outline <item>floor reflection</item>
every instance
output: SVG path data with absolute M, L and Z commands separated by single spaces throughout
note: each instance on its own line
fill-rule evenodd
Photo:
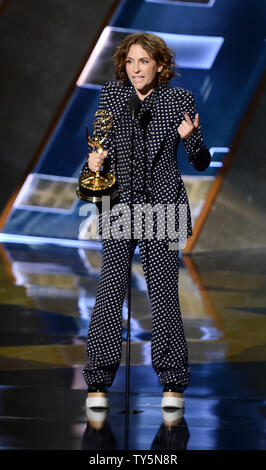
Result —
M 149 449 L 145 450 L 186 450 L 189 437 L 189 432 L 187 424 L 184 418 L 184 410 L 167 410 L 162 410 L 163 420 L 158 429 Z M 115 433 L 112 429 L 111 422 L 108 421 L 108 411 L 87 410 L 88 422 L 83 436 L 81 448 L 84 450 L 117 450 L 121 448 L 118 444 Z

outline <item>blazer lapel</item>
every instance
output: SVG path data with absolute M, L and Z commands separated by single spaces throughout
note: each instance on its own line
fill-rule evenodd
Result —
M 168 133 L 173 127 L 178 126 L 178 110 L 176 102 L 173 100 L 169 85 L 158 87 L 157 95 L 152 110 L 152 119 L 147 130 L 147 150 L 149 154 L 149 158 L 151 163 L 151 171 L 161 154 L 164 143 Z
M 152 118 L 147 127 L 146 140 L 147 157 L 149 161 L 150 174 L 158 158 L 160 157 L 167 134 L 172 128 L 179 125 L 181 121 L 178 105 L 171 92 L 171 87 L 165 85 L 156 87 L 153 93 L 155 93 L 151 111 Z M 122 185 L 124 187 L 129 187 L 130 181 L 129 177 L 130 173 L 130 168 L 132 145 L 132 119 L 130 111 L 129 102 L 130 98 L 135 92 L 134 86 L 131 83 L 130 86 L 121 89 L 118 109 L 121 111 L 117 117 L 115 128 L 117 139 L 116 137 L 117 154 L 118 158 L 117 163 Z

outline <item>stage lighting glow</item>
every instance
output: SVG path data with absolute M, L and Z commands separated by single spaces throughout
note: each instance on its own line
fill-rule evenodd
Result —
M 214 154 L 218 153 L 222 153 L 223 154 L 228 153 L 230 149 L 227 147 L 212 147 L 209 149 L 211 156 L 211 158 Z M 210 165 L 208 166 L 213 167 L 221 167 L 223 166 L 223 162 L 221 161 L 211 161 Z
M 202 69 L 211 69 L 224 41 L 224 37 L 216 36 L 192 35 L 173 34 L 151 31 L 146 31 L 157 35 L 163 39 L 174 52 L 176 57 L 176 61 L 179 68 Z M 85 83 L 97 85 L 102 80 L 102 66 L 108 62 L 111 49 L 115 50 L 115 46 L 118 42 L 122 41 L 127 34 L 140 32 L 140 30 L 107 26 L 103 31 L 90 57 L 77 81 L 77 86 L 84 86 Z
M 101 243 L 96 241 L 84 241 L 72 239 L 62 239 L 50 237 L 33 236 L 27 235 L 12 234 L 0 233 L 0 243 L 17 243 L 28 244 L 47 245 L 51 244 L 52 245 L 58 245 L 68 247 L 75 247 L 79 248 L 83 247 L 89 249 L 101 250 Z
M 73 212 L 78 202 L 75 192 L 75 188 L 78 183 L 78 178 L 60 176 L 56 175 L 36 173 L 30 173 L 27 177 L 13 205 L 13 209 L 21 209 L 29 211 L 48 212 L 52 212 L 60 214 L 65 214 Z
M 85 82 L 86 78 L 89 73 L 91 68 L 97 59 L 101 50 L 106 42 L 107 42 L 110 34 L 111 27 L 107 26 L 108 27 L 105 27 L 102 33 L 87 62 L 81 74 L 76 83 L 78 86 L 83 85 L 84 81 Z
M 196 2 L 185 1 L 175 0 L 144 0 L 147 2 L 154 3 L 165 4 L 175 6 L 186 6 L 190 7 L 209 8 L 213 7 L 214 4 L 216 0 L 209 0 L 208 3 Z
M 62 239 L 50 237 L 46 237 L 25 235 L 19 235 L 3 233 L 0 233 L 0 243 L 14 243 L 43 245 L 55 245 L 69 247 L 99 250 L 102 251 L 102 245 L 101 241 L 86 241 L 71 239 Z M 139 254 L 139 250 L 138 245 L 135 250 L 135 254 Z
M 216 153 L 228 153 L 230 149 L 231 148 L 225 147 L 212 147 L 208 150 L 210 151 L 211 157 Z
M 209 166 L 212 167 L 219 167 L 223 166 L 223 162 L 211 162 Z

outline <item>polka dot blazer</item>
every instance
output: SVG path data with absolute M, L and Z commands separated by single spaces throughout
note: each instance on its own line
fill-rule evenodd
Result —
M 185 118 L 183 113 L 187 112 L 194 122 L 196 111 L 196 107 L 193 95 L 191 91 L 183 88 L 170 86 L 166 84 L 162 86 L 157 86 L 149 96 L 150 116 L 145 135 L 146 159 L 147 166 L 145 176 L 146 180 L 145 189 L 149 197 L 149 202 L 153 205 L 160 203 L 164 205 L 167 216 L 175 219 L 175 229 L 179 236 L 168 234 L 165 229 L 167 243 L 187 238 L 192 235 L 192 224 L 189 203 L 185 187 L 181 176 L 176 157 L 180 136 L 177 129 L 181 122 Z M 129 103 L 131 95 L 136 93 L 133 85 L 123 86 L 117 82 L 106 82 L 101 89 L 99 109 L 107 109 L 113 114 L 113 123 L 107 139 L 105 140 L 104 147 L 109 152 L 104 164 L 104 169 L 116 175 L 119 191 L 125 202 L 126 196 L 130 191 L 131 183 L 130 176 L 133 126 Z M 190 163 L 196 170 L 203 171 L 209 166 L 211 158 L 210 153 L 204 142 L 200 123 L 198 128 L 192 135 L 182 140 Z M 184 230 L 184 224 L 179 224 L 183 212 L 186 222 Z

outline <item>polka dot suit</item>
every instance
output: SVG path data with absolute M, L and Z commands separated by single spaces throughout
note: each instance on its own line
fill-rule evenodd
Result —
M 159 202 L 165 209 L 165 237 L 159 240 L 155 234 L 150 238 L 145 237 L 143 223 L 138 233 L 142 236 L 130 239 L 123 230 L 116 232 L 116 237 L 104 238 L 102 228 L 106 216 L 110 217 L 111 227 L 114 221 L 119 221 L 119 215 L 101 214 L 99 218 L 99 232 L 102 237 L 102 267 L 96 299 L 91 318 L 87 342 L 88 362 L 83 370 L 84 379 L 88 385 L 105 382 L 109 387 L 112 383 L 121 360 L 121 350 L 122 308 L 128 285 L 129 268 L 136 245 L 138 244 L 152 312 L 152 365 L 162 385 L 173 383 L 178 384 L 182 392 L 187 386 L 190 379 L 190 371 L 188 365 L 188 353 L 180 309 L 178 291 L 179 259 L 178 249 L 171 249 L 171 243 L 183 240 L 192 235 L 190 210 L 186 192 L 176 161 L 176 152 L 180 137 L 176 129 L 184 118 L 182 112 L 187 111 L 194 122 L 196 112 L 194 98 L 190 91 L 180 88 L 174 88 L 167 85 L 158 86 L 142 103 L 133 127 L 129 104 L 130 97 L 135 91 L 131 84 L 124 87 L 115 82 L 109 82 L 103 86 L 100 97 L 100 109 L 107 109 L 112 112 L 114 118 L 111 130 L 104 146 L 108 151 L 108 156 L 105 161 L 105 169 L 116 175 L 119 191 L 118 203 L 126 203 L 130 209 L 129 225 L 131 231 L 134 224 L 135 216 L 130 200 L 131 174 L 132 132 L 134 141 L 133 178 L 133 204 L 150 203 L 152 207 Z M 210 164 L 210 154 L 204 142 L 200 125 L 194 134 L 183 140 L 190 163 L 201 172 Z M 167 218 L 174 222 L 175 233 L 168 233 L 166 222 Z M 182 211 L 186 221 L 185 227 L 180 223 Z M 154 219 L 156 225 L 157 219 L 155 214 Z M 145 220 L 143 214 L 141 221 Z

